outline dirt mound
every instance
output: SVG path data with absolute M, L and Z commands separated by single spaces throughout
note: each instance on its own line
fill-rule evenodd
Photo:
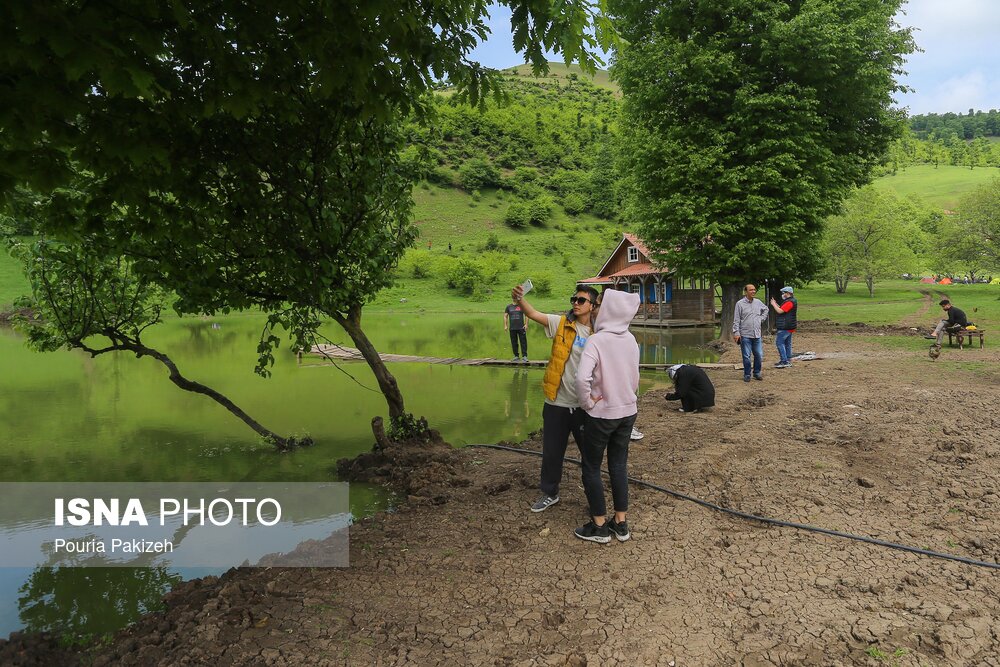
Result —
M 876 335 L 880 334 L 906 336 L 920 336 L 921 332 L 910 327 L 894 324 L 872 325 L 861 322 L 854 322 L 845 324 L 825 318 L 801 321 L 799 327 L 800 331 L 807 331 L 811 333 Z
M 75 651 L 68 648 L 55 636 L 48 633 L 36 634 L 16 632 L 11 634 L 8 640 L 0 639 L 0 665 L 12 667 L 50 667 L 54 665 L 61 665 L 65 667 L 74 667 L 80 663 L 79 656 L 75 655 Z
M 0 310 L 0 324 L 8 324 L 12 322 L 14 318 L 19 316 L 31 320 L 35 318 L 35 312 L 29 308 L 15 308 L 17 309 L 5 310 Z
M 463 462 L 457 451 L 434 430 L 428 430 L 426 435 L 401 441 L 388 441 L 386 446 L 378 448 L 351 459 L 340 459 L 337 463 L 338 475 L 342 481 L 384 484 L 406 495 L 411 502 L 429 502 L 433 504 L 441 504 L 447 501 L 453 489 L 471 485 L 471 481 L 465 473 Z

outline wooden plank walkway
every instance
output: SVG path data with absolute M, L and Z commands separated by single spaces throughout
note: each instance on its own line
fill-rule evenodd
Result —
M 547 360 L 532 360 L 526 363 L 493 358 L 466 359 L 462 358 L 444 358 L 380 353 L 380 358 L 385 362 L 409 362 L 472 366 L 493 366 L 530 367 L 543 368 L 548 364 Z M 325 344 L 312 346 L 311 354 L 336 361 L 365 361 L 360 351 L 354 348 Z M 742 364 L 720 363 L 699 363 L 694 365 L 707 369 L 720 368 L 727 369 L 742 368 Z M 640 364 L 640 368 L 646 370 L 663 370 L 674 364 L 647 364 Z

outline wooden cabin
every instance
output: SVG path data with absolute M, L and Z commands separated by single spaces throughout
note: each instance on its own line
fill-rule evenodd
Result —
M 715 323 L 715 307 L 714 286 L 709 280 L 684 278 L 669 268 L 658 264 L 653 253 L 633 234 L 626 233 L 596 276 L 578 281 L 583 284 L 608 287 L 640 294 L 641 303 L 635 322 L 669 326 L 680 321 L 688 323 Z

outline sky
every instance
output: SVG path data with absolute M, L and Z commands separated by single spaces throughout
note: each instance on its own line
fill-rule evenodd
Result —
M 970 108 L 980 110 L 1000 109 L 1000 0 L 909 0 L 897 20 L 903 27 L 913 27 L 915 39 L 922 51 L 910 55 L 904 68 L 908 72 L 899 81 L 915 91 L 896 95 L 897 104 L 908 108 L 911 115 L 931 113 L 959 112 L 967 113 Z M 506 7 L 492 7 L 490 23 L 492 33 L 489 39 L 473 52 L 473 58 L 490 67 L 503 68 L 523 63 L 523 57 L 513 50 L 509 28 L 510 12 Z M 550 60 L 562 60 L 552 54 Z

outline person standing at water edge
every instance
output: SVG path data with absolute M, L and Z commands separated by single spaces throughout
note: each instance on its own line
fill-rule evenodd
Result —
M 527 323 L 521 305 L 514 301 L 513 303 L 506 306 L 504 314 L 504 329 L 509 332 L 514 357 L 511 361 L 515 363 L 519 362 L 528 363 L 527 348 L 527 340 L 526 331 Z M 519 356 L 519 343 L 521 352 Z
M 744 291 L 745 298 L 739 300 L 736 305 L 732 330 L 733 340 L 741 346 L 744 375 L 744 381 L 749 382 L 751 378 L 751 353 L 753 358 L 752 370 L 754 379 L 763 380 L 761 372 L 762 368 L 763 352 L 761 334 L 761 326 L 768 316 L 768 311 L 765 305 L 759 300 L 755 298 L 756 288 L 753 284 L 746 284 Z
M 575 535 L 580 539 L 607 544 L 613 535 L 620 541 L 631 539 L 627 523 L 628 497 L 627 463 L 630 435 L 637 416 L 637 393 L 639 381 L 639 348 L 636 340 L 628 328 L 639 307 L 639 294 L 610 290 L 603 293 L 595 318 L 594 332 L 584 348 L 576 381 L 581 406 L 586 413 L 582 454 L 582 479 L 592 521 L 575 530 Z M 608 519 L 601 468 L 605 450 L 613 500 L 614 516 Z
M 576 377 L 582 351 L 591 331 L 592 310 L 598 296 L 597 291 L 590 286 L 578 285 L 574 295 L 570 299 L 571 309 L 566 315 L 554 315 L 542 313 L 534 308 L 523 296 L 522 288 L 518 285 L 512 289 L 512 300 L 520 305 L 525 315 L 543 326 L 547 337 L 552 339 L 551 355 L 543 378 L 544 403 L 542 415 L 543 427 L 542 463 L 540 477 L 541 496 L 531 507 L 532 512 L 541 512 L 559 502 L 559 490 L 562 474 L 563 460 L 571 432 L 579 448 L 583 442 L 583 415 L 577 395 Z
M 789 286 L 781 287 L 780 294 L 782 300 L 780 304 L 771 297 L 770 304 L 777 314 L 776 321 L 777 332 L 775 342 L 779 355 L 779 361 L 774 367 L 779 369 L 791 367 L 792 347 L 792 337 L 797 325 L 797 301 L 793 295 L 793 288 Z

